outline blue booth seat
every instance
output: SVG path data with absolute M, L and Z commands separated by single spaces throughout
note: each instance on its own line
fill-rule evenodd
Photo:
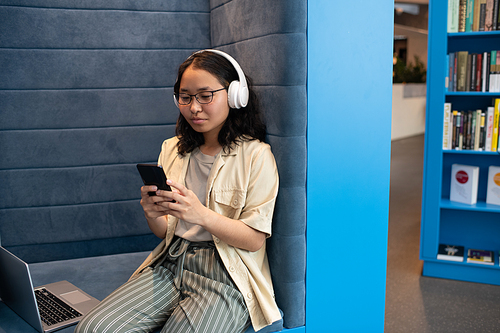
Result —
M 260 100 L 268 130 L 267 139 L 276 158 L 280 177 L 280 186 L 273 223 L 273 234 L 267 245 L 277 304 L 283 312 L 283 322 L 276 323 L 275 329 L 300 327 L 305 325 L 306 133 L 307 110 L 306 101 L 306 32 L 307 2 L 303 0 L 213 0 L 137 1 L 113 0 L 100 3 L 89 0 L 0 0 L 0 234 L 3 246 L 30 264 L 34 286 L 66 279 L 101 300 L 125 281 L 160 241 L 149 230 L 139 203 L 141 181 L 135 167 L 136 163 L 156 163 L 162 141 L 174 135 L 178 111 L 171 100 L 178 67 L 194 50 L 216 48 L 230 53 L 252 78 Z M 0 301 L 0 330 L 11 333 L 35 331 Z M 73 332 L 72 326 L 60 332 Z

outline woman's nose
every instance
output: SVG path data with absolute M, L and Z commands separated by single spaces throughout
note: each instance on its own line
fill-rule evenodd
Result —
M 191 105 L 190 104 L 190 109 L 191 113 L 195 114 L 201 111 L 202 110 L 202 106 L 201 105 L 197 100 L 196 98 L 192 98 Z

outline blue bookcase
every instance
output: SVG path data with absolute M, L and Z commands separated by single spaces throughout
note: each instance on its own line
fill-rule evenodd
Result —
M 486 204 L 486 197 L 488 166 L 493 165 L 500 165 L 500 156 L 497 152 L 454 151 L 442 150 L 444 110 L 444 102 L 450 102 L 454 110 L 474 110 L 479 108 L 483 110 L 492 105 L 492 100 L 500 97 L 500 93 L 464 92 L 448 92 L 445 86 L 445 79 L 447 66 L 446 57 L 451 52 L 466 51 L 478 53 L 500 49 L 500 31 L 459 33 L 447 33 L 447 21 L 448 1 L 429 1 L 429 25 L 426 126 L 422 207 L 420 259 L 424 261 L 423 275 L 427 276 L 500 285 L 500 269 L 498 256 L 500 248 L 500 206 Z M 477 204 L 470 206 L 449 201 L 451 172 L 451 166 L 455 163 L 480 166 Z M 465 258 L 469 248 L 495 251 L 495 265 L 468 264 L 466 258 L 461 262 L 437 260 L 438 246 L 441 243 L 465 246 Z

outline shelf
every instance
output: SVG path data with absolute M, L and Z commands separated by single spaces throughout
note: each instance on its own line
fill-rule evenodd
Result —
M 443 260 L 441 260 L 433 258 L 425 258 L 424 260 L 426 261 L 438 263 L 442 264 L 446 264 L 464 266 L 474 268 L 484 268 L 495 269 L 500 270 L 500 267 L 498 263 L 498 251 L 493 251 L 493 252 L 495 256 L 495 263 L 492 265 L 481 264 L 473 263 L 468 263 L 466 258 L 465 257 L 463 262 L 462 262 Z
M 500 205 L 496 205 L 488 204 L 485 202 L 478 201 L 475 205 L 470 205 L 451 201 L 448 199 L 442 199 L 440 203 L 440 208 L 444 209 L 461 210 L 473 211 L 493 213 L 500 213 Z
M 485 151 L 465 150 L 459 150 L 451 149 L 449 150 L 443 150 L 443 153 L 446 154 L 465 154 L 478 155 L 482 155 L 499 156 L 500 154 L 500 152 Z
M 468 38 L 473 37 L 474 39 L 479 38 L 483 38 L 500 37 L 500 31 L 496 30 L 498 31 L 488 31 L 468 32 L 448 33 L 448 38 L 460 39 L 461 38 Z
M 451 279 L 470 282 L 487 283 L 487 284 L 500 285 L 500 268 L 497 264 L 493 265 L 487 265 L 448 261 L 435 259 L 421 258 L 424 260 L 423 275 L 426 276 L 440 278 Z
M 500 96 L 500 92 L 487 92 L 467 91 L 459 91 L 461 92 L 456 91 L 450 92 L 452 91 L 446 91 L 444 96 L 456 96 L 471 97 L 475 96 L 484 97 L 496 97 Z

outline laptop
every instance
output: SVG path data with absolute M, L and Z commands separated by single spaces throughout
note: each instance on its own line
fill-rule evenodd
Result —
M 62 281 L 33 288 L 29 267 L 26 263 L 5 249 L 4 247 L 0 246 L 0 297 L 4 303 L 28 323 L 41 333 L 52 332 L 75 324 L 79 322 L 83 315 L 89 312 L 99 301 L 67 281 Z

